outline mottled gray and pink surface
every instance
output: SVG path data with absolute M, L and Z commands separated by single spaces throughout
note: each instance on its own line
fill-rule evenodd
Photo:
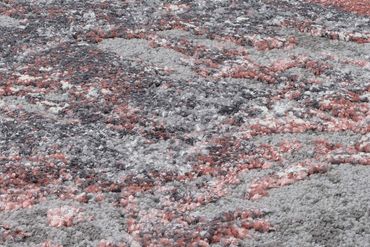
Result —
M 86 246 L 108 247 L 139 246 L 245 246 L 370 247 L 370 2 L 343 0 L 235 0 L 199 1 L 121 0 L 39 0 L 27 1 L 7 0 L 0 4 L 0 246 L 28 246 L 53 247 Z

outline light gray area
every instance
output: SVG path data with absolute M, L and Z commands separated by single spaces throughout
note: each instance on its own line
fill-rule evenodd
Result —
M 64 201 L 56 199 L 47 201 L 47 202 L 38 204 L 29 209 L 18 210 L 0 213 L 0 220 L 1 224 L 8 225 L 22 230 L 27 233 L 31 234 L 24 244 L 17 243 L 7 242 L 7 247 L 19 247 L 40 246 L 40 243 L 48 239 L 54 244 L 60 244 L 64 246 L 97 246 L 100 240 L 104 239 L 113 243 L 125 242 L 130 244 L 131 247 L 140 246 L 129 234 L 124 231 L 123 219 L 120 211 L 109 203 L 93 203 L 89 202 L 89 204 L 73 202 L 68 200 Z M 85 216 L 92 217 L 92 220 L 86 220 L 73 225 L 70 227 L 52 227 L 48 225 L 47 218 L 47 213 L 49 209 L 57 208 L 64 206 L 68 206 L 82 209 Z
M 24 96 L 10 96 L 0 99 L 0 107 L 6 107 L 10 109 L 14 109 L 21 108 L 27 112 L 32 113 L 39 114 L 48 118 L 55 119 L 57 114 L 61 111 L 68 106 L 68 103 L 62 103 L 64 100 L 63 95 L 55 96 L 55 94 L 45 98 L 50 99 L 56 101 L 57 103 L 52 102 L 47 100 L 33 104 L 28 102 Z M 48 109 L 44 106 L 48 106 Z
M 327 174 L 312 175 L 307 179 L 296 183 L 292 186 L 287 186 L 270 190 L 268 196 L 254 202 L 237 199 L 220 202 L 213 208 L 217 210 L 238 208 L 254 208 L 263 209 L 268 213 L 266 219 L 275 227 L 275 231 L 261 234 L 256 232 L 251 232 L 252 238 L 243 240 L 242 246 L 275 247 L 294 247 L 298 246 L 307 247 L 351 247 L 355 246 L 364 247 L 370 247 L 370 170 L 367 166 L 355 165 L 344 165 L 334 166 Z M 203 214 L 209 216 L 211 208 Z
M 139 171 L 149 169 L 160 169 L 166 171 L 171 171 L 176 170 L 177 172 L 184 173 L 191 170 L 191 166 L 186 166 L 186 157 L 187 153 L 185 147 L 182 152 L 177 153 L 169 151 L 173 145 L 172 140 L 162 140 L 152 144 L 145 143 L 145 138 L 128 136 L 117 139 L 112 138 L 107 141 L 107 147 L 117 151 L 121 154 L 126 156 L 125 162 L 127 163 L 126 170 L 135 169 Z M 126 172 L 124 171 L 119 171 L 114 174 L 118 178 Z M 173 155 L 177 155 L 174 159 Z
M 8 16 L 2 15 L 0 15 L 0 27 L 3 27 L 12 28 L 16 27 L 20 25 L 19 21 L 15 19 Z
M 204 37 L 205 36 L 194 35 L 189 32 L 188 32 L 181 30 L 171 29 L 173 30 L 169 30 L 161 31 L 157 32 L 157 35 L 167 38 L 184 38 L 196 45 L 204 46 L 208 48 L 229 49 L 234 49 L 241 48 L 241 47 L 229 41 L 225 41 L 221 42 L 214 40 L 209 39 Z
M 194 74 L 190 67 L 186 66 L 187 57 L 184 55 L 171 49 L 162 48 L 162 47 L 155 48 L 151 48 L 149 41 L 142 39 L 127 39 L 117 38 L 113 39 L 108 39 L 101 42 L 98 46 L 101 49 L 117 53 L 122 59 L 135 61 L 154 66 L 158 67 L 161 69 L 173 69 L 175 73 L 172 73 L 170 77 L 174 79 L 190 79 Z

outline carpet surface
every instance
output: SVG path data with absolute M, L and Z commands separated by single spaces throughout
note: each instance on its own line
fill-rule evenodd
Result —
M 100 247 L 179 246 L 207 247 L 237 246 L 370 247 L 370 0 L 364 0 L 196 0 L 159 1 L 154 0 L 4 0 L 0 2 L 0 246 L 41 247 L 94 246 Z

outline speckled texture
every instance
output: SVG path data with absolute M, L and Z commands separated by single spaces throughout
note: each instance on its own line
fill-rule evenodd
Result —
M 91 246 L 103 247 L 144 246 L 249 246 L 370 247 L 370 2 L 343 0 L 249 0 L 186 1 L 132 0 L 47 0 L 19 1 L 7 0 L 0 3 L 0 246 L 33 246 L 48 247 Z

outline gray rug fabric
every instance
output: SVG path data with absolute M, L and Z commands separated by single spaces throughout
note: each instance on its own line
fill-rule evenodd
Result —
M 0 1 L 0 246 L 68 247 L 73 246 L 119 247 L 160 246 L 245 246 L 370 247 L 370 2 L 353 0 L 264 0 L 170 1 L 148 0 L 133 1 L 109 0 L 37 0 L 33 1 Z

